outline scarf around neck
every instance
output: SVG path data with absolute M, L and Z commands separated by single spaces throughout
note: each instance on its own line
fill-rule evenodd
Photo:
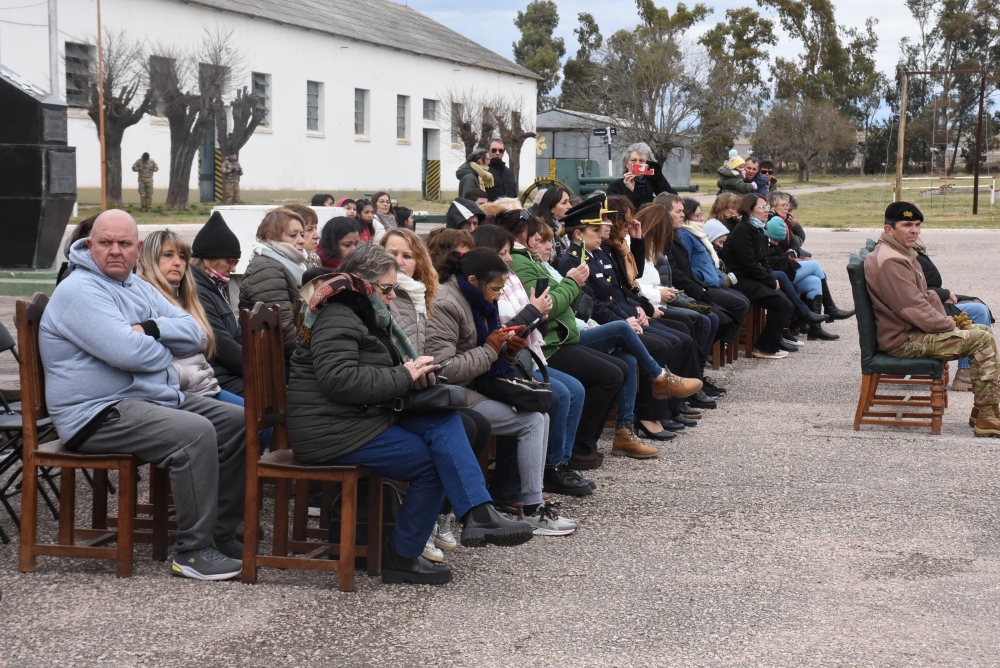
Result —
M 628 243 L 623 238 L 613 242 L 609 239 L 606 243 L 615 250 L 625 266 L 627 282 L 633 285 L 639 273 L 637 264 Z
M 683 227 L 694 235 L 708 251 L 716 268 L 720 263 L 718 256 L 713 245 L 707 238 L 703 230 L 703 225 L 694 221 L 687 221 Z
M 470 167 L 476 172 L 482 189 L 485 190 L 494 187 L 495 179 L 487 167 L 484 167 L 475 162 L 469 162 Z
M 476 346 L 483 346 L 490 333 L 500 328 L 498 310 L 496 305 L 485 298 L 479 288 L 460 275 L 456 275 L 456 279 L 459 289 L 471 308 L 477 335 Z M 516 371 L 504 360 L 502 355 L 499 355 L 485 376 L 490 377 L 516 375 Z
M 406 292 L 414 306 L 416 314 L 426 317 L 427 313 L 426 304 L 426 285 L 400 272 L 397 275 L 397 281 L 399 289 Z
M 907 248 L 900 244 L 897 240 L 887 233 L 883 232 L 880 237 L 879 241 L 884 243 L 896 250 L 907 258 L 911 260 L 915 259 L 917 256 L 917 251 L 912 248 Z
M 290 244 L 278 241 L 256 241 L 251 249 L 254 254 L 275 259 L 289 271 L 297 282 L 301 284 L 302 276 L 305 270 L 306 255 Z

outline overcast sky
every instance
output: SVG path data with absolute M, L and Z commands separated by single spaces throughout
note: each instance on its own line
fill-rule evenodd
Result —
M 521 37 L 513 22 L 517 12 L 527 6 L 529 0 L 502 0 L 490 2 L 462 0 L 399 0 L 454 30 L 513 60 L 512 43 Z M 842 25 L 863 28 L 866 17 L 872 16 L 878 19 L 877 32 L 880 38 L 877 62 L 880 69 L 893 81 L 900 39 L 916 30 L 916 25 L 902 0 L 835 0 L 836 21 Z M 557 0 L 560 20 L 556 35 L 565 39 L 568 56 L 575 53 L 577 44 L 573 30 L 578 25 L 577 16 L 580 12 L 590 12 L 596 19 L 603 35 L 607 36 L 619 29 L 633 26 L 639 22 L 634 0 Z M 724 18 L 726 9 L 743 6 L 755 6 L 754 2 L 739 2 L 732 0 L 702 0 L 715 10 L 713 15 L 695 27 L 695 35 L 705 31 Z M 799 53 L 801 47 L 788 38 L 782 39 L 775 19 L 780 41 L 776 50 L 785 57 Z M 676 1 L 657 0 L 657 4 L 672 10 L 676 7 Z M 763 15 L 769 16 L 768 10 L 759 9 Z M 687 5 L 692 7 L 696 0 L 688 0 Z

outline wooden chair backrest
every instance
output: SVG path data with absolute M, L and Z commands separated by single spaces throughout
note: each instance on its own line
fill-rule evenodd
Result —
M 286 408 L 285 360 L 282 336 L 282 327 L 279 306 L 257 302 L 252 311 L 241 310 L 240 317 L 242 331 L 244 392 L 247 446 L 248 451 L 259 452 L 259 431 L 271 427 L 273 431 L 268 446 L 270 450 L 288 449 L 289 445 L 285 422 Z
M 48 416 L 45 398 L 45 380 L 38 342 L 41 318 L 49 300 L 45 293 L 37 292 L 28 300 L 21 299 L 16 302 L 16 316 L 18 340 L 18 347 L 20 351 L 20 388 L 22 407 L 24 444 L 26 448 L 37 446 L 37 422 Z

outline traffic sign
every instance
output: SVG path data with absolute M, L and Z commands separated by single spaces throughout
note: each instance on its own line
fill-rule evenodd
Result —
M 612 127 L 609 128 L 610 134 L 612 136 L 616 136 L 617 134 L 617 127 L 612 126 Z
M 607 136 L 608 132 L 606 128 L 594 128 L 593 131 L 593 135 L 602 137 Z

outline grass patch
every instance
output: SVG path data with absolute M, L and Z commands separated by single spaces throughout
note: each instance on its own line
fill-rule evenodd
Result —
M 809 182 L 797 182 L 797 174 L 788 172 L 777 174 L 780 189 L 793 191 L 798 188 L 842 185 L 852 183 L 869 182 L 873 179 L 869 176 L 863 177 L 856 174 L 834 175 L 814 175 Z M 711 174 L 691 173 L 691 184 L 699 184 L 699 194 L 713 194 L 717 192 L 717 174 Z
M 883 186 L 804 194 L 797 196 L 800 206 L 796 216 L 805 227 L 844 228 L 882 228 L 885 207 L 893 200 L 892 186 L 887 184 Z M 963 193 L 953 192 L 935 197 L 921 197 L 917 191 L 907 191 L 925 216 L 924 228 L 964 228 L 987 229 L 1000 227 L 1000 205 L 991 212 L 988 193 L 980 192 L 978 215 L 972 215 L 972 193 L 967 191 Z

